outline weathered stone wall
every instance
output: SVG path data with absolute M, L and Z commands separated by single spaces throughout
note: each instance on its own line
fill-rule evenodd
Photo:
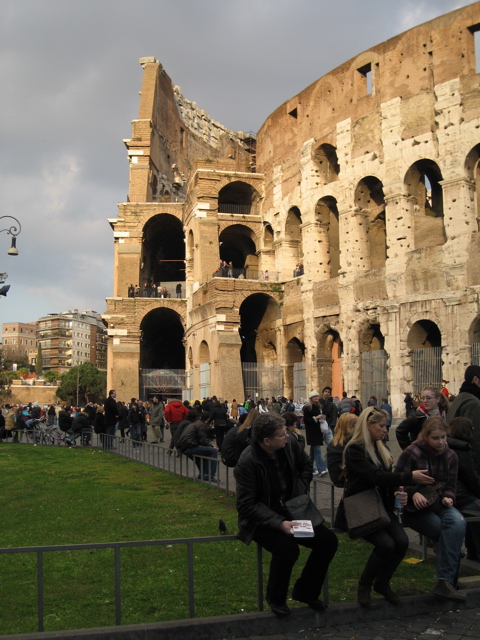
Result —
M 335 389 L 365 395 L 365 363 L 370 352 L 386 353 L 388 367 L 384 383 L 398 416 L 403 410 L 403 392 L 412 390 L 414 376 L 412 331 L 418 323 L 432 323 L 438 332 L 427 346 L 442 346 L 442 374 L 452 391 L 458 390 L 465 366 L 471 362 L 471 343 L 480 342 L 478 291 L 480 276 L 478 264 L 480 171 L 480 78 L 475 67 L 474 33 L 479 27 L 480 5 L 479 1 L 411 30 L 354 57 L 285 102 L 266 119 L 257 136 L 257 173 L 248 173 L 241 135 L 228 131 L 180 95 L 159 63 L 145 58 L 140 112 L 128 148 L 139 153 L 131 165 L 130 202 L 120 206 L 118 219 L 112 223 L 116 235 L 116 296 L 126 296 L 125 288 L 142 266 L 142 230 L 154 210 L 139 203 L 154 199 L 152 176 L 177 194 L 179 204 L 157 209 L 182 219 L 186 248 L 186 305 L 181 315 L 185 328 L 187 367 L 192 369 L 192 397 L 199 397 L 199 364 L 211 363 L 211 392 L 226 398 L 242 397 L 239 326 L 242 304 L 261 293 L 272 301 L 256 329 L 255 349 L 257 362 L 275 361 L 284 368 L 284 392 L 291 393 L 293 364 L 301 359 L 306 363 L 308 388 L 320 388 L 333 382 Z M 248 240 L 256 247 L 247 259 L 261 271 L 269 270 L 276 282 L 211 277 L 220 260 L 220 235 L 235 228 L 239 247 Z M 108 314 L 129 331 L 129 339 L 117 336 L 124 351 L 112 344 L 112 374 L 123 380 L 121 367 L 138 368 L 138 313 L 111 299 Z M 234 182 L 252 187 L 256 195 L 249 215 L 219 213 L 218 200 L 222 188 Z M 294 278 L 294 269 L 301 262 L 304 274 Z M 125 374 L 133 386 L 136 373 Z

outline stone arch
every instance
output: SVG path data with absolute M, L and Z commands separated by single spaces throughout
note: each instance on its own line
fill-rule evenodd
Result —
M 480 230 L 480 144 L 477 144 L 467 155 L 465 165 L 465 170 L 468 177 L 475 185 L 475 208 L 477 224 L 477 230 Z
M 329 277 L 334 278 L 338 276 L 340 265 L 340 251 L 339 228 L 339 215 L 336 198 L 327 196 L 318 200 L 315 210 L 316 215 L 321 225 L 321 240 L 325 247 L 325 252 L 321 252 L 325 257 L 328 263 Z
M 210 396 L 211 370 L 210 350 L 207 342 L 204 339 L 199 346 L 199 391 L 200 397 L 205 398 Z
M 273 249 L 274 235 L 273 229 L 270 223 L 264 223 L 263 236 L 263 247 L 268 250 Z
M 154 216 L 147 221 L 143 228 L 142 251 L 142 267 L 140 277 L 141 287 L 145 283 L 152 284 L 185 281 L 185 245 L 183 225 L 179 219 L 172 214 L 163 213 Z
M 412 385 L 414 393 L 421 392 L 425 386 L 433 385 L 440 388 L 442 379 L 442 338 L 440 330 L 436 323 L 427 319 L 420 319 L 412 324 L 409 331 L 407 339 L 407 345 L 410 351 L 411 360 L 410 361 L 412 373 Z
M 367 243 L 371 269 L 382 268 L 385 264 L 387 253 L 386 232 L 385 199 L 382 182 L 377 178 L 373 176 L 367 176 L 358 183 L 355 193 L 355 205 L 364 213 L 366 224 Z
M 305 352 L 305 345 L 298 337 L 293 337 L 288 342 L 285 349 L 285 395 L 289 398 L 291 397 L 297 400 L 301 398 L 305 399 L 307 395 L 306 385 Z
M 468 334 L 469 338 L 469 342 L 471 351 L 471 364 L 480 365 L 480 316 L 477 315 L 472 322 L 470 326 Z
M 340 166 L 338 160 L 336 147 L 327 143 L 323 143 L 316 147 L 313 153 L 313 157 L 316 167 L 316 171 L 323 184 L 327 184 L 334 181 L 337 181 L 340 171 Z
M 162 306 L 149 311 L 143 318 L 140 324 L 141 335 L 140 340 L 140 369 L 185 369 L 184 328 L 180 314 L 170 308 Z
M 342 358 L 343 352 L 343 345 L 339 333 L 334 329 L 325 325 L 319 337 L 317 346 L 318 379 L 321 381 L 320 386 L 332 386 L 332 396 L 341 396 L 343 389 Z
M 387 364 L 388 356 L 385 350 L 385 339 L 378 323 L 368 323 L 359 333 L 359 347 L 361 362 L 361 381 L 362 399 L 365 403 L 372 394 L 381 402 L 381 398 L 388 397 L 388 387 Z
M 210 361 L 210 350 L 208 344 L 205 340 L 202 340 L 202 341 L 199 346 L 199 363 L 202 364 L 209 363 Z
M 234 272 L 234 277 L 238 277 L 241 273 L 246 277 L 256 278 L 258 274 L 258 263 L 257 248 L 254 240 L 255 234 L 252 229 L 245 225 L 238 224 L 234 224 L 226 227 L 219 235 L 220 251 L 220 259 L 228 264 L 232 261 Z
M 285 238 L 289 246 L 289 252 L 292 262 L 292 272 L 293 270 L 293 265 L 297 263 L 303 263 L 302 231 L 301 229 L 302 221 L 301 213 L 298 207 L 294 206 L 289 209 L 287 214 L 285 226 Z
M 407 194 L 414 200 L 414 249 L 443 245 L 446 239 L 444 224 L 443 193 L 441 183 L 443 178 L 439 167 L 433 160 L 423 159 L 414 163 L 408 170 L 405 177 L 405 186 Z
M 218 194 L 218 213 L 224 213 L 246 215 L 252 215 L 257 214 L 258 204 L 260 198 L 259 194 L 254 187 L 246 182 L 240 181 L 233 181 L 221 188 Z
M 273 297 L 262 293 L 255 293 L 245 298 L 239 308 L 240 320 L 239 332 L 242 341 L 241 362 L 270 362 L 277 359 L 276 325 L 281 318 L 281 311 L 278 303 Z
M 283 394 L 283 382 L 282 367 L 277 360 L 277 337 L 281 329 L 281 313 L 279 305 L 273 297 L 262 293 L 255 293 L 245 298 L 240 306 L 240 323 L 239 332 L 242 344 L 240 352 L 245 394 L 257 398 Z

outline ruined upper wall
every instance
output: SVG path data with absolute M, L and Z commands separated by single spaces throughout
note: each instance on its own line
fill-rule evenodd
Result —
M 210 118 L 205 112 L 183 97 L 179 87 L 175 87 L 161 64 L 153 58 L 141 58 L 140 62 L 144 70 L 138 118 L 132 122 L 132 138 L 124 141 L 128 149 L 130 164 L 130 178 L 129 201 L 136 202 L 184 201 L 186 192 L 186 187 L 196 161 L 205 158 L 215 159 L 220 158 L 234 160 L 237 170 L 246 171 L 250 161 L 250 155 L 246 153 L 243 141 L 244 135 L 229 130 Z
M 325 142 L 337 147 L 337 124 L 350 119 L 353 135 L 351 153 L 352 160 L 368 152 L 383 157 L 381 105 L 400 98 L 402 115 L 400 138 L 404 139 L 435 130 L 438 125 L 435 118 L 435 87 L 452 79 L 460 79 L 460 90 L 463 100 L 463 120 L 468 121 L 478 116 L 479 84 L 475 66 L 474 33 L 480 21 L 480 2 L 471 5 L 440 17 L 410 30 L 362 53 L 332 71 L 286 102 L 270 115 L 261 128 L 257 138 L 257 171 L 271 177 L 275 166 L 282 166 L 284 194 L 288 192 L 288 182 L 293 190 L 300 180 L 300 152 L 306 140 L 315 140 L 315 147 Z M 366 77 L 369 71 L 373 83 L 372 92 L 368 93 Z

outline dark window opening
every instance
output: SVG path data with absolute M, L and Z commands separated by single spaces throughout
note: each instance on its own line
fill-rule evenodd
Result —
M 249 184 L 239 181 L 235 181 L 226 186 L 221 189 L 218 195 L 218 209 L 219 213 L 228 213 L 233 214 L 248 215 L 252 213 L 252 208 L 255 200 L 258 195 L 254 188 Z
M 478 23 L 468 28 L 471 34 L 472 34 L 474 51 L 475 69 L 475 73 L 480 73 L 480 23 Z
M 153 310 L 145 316 L 141 324 L 140 363 L 140 367 L 144 369 L 185 369 L 185 348 L 183 343 L 184 331 L 179 315 L 171 309 L 163 308 Z
M 297 108 L 294 108 L 293 110 L 289 112 L 289 115 L 295 119 L 299 118 L 298 117 Z
M 373 89 L 372 66 L 370 62 L 369 64 L 365 65 L 357 70 L 360 75 L 362 79 L 362 84 L 364 88 L 364 95 L 369 95 L 372 93 Z

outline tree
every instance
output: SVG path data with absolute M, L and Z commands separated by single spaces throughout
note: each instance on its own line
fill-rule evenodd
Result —
M 43 359 L 41 343 L 39 341 L 36 360 L 35 369 L 35 371 L 37 375 L 41 375 L 43 370 Z
M 49 383 L 56 382 L 60 377 L 57 371 L 53 370 L 47 370 L 43 375 L 44 380 Z
M 61 400 L 68 401 L 73 404 L 77 404 L 77 399 L 87 402 L 96 399 L 103 399 L 106 394 L 106 372 L 98 370 L 95 366 L 89 363 L 84 363 L 74 367 L 60 377 L 60 385 L 57 391 L 57 395 Z

